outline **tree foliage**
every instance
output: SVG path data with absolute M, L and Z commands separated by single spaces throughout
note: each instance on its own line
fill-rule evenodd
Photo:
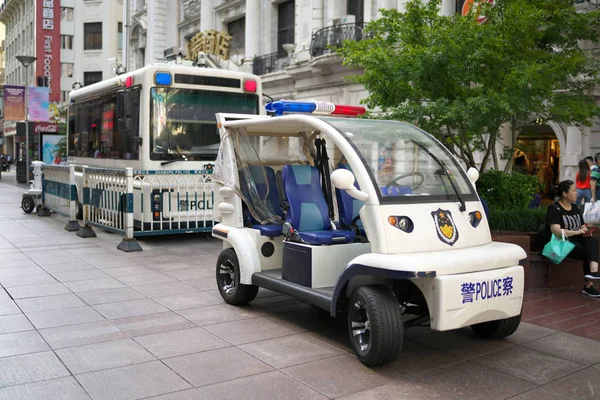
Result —
M 440 0 L 424 3 L 419 0 L 412 0 L 407 3 L 405 12 L 381 9 L 382 17 L 367 24 L 364 39 L 360 41 L 346 41 L 338 51 L 345 65 L 362 69 L 364 73 L 351 79 L 365 86 L 369 93 L 365 102 L 368 107 L 381 109 L 388 117 L 412 123 L 435 135 L 469 166 L 476 166 L 474 153 L 479 150 L 483 153 L 482 170 L 492 161 L 497 169 L 500 164 L 495 150 L 501 125 L 511 122 L 513 147 L 518 132 L 535 117 L 578 125 L 589 125 L 599 109 L 591 95 L 591 89 L 599 83 L 599 61 L 580 47 L 583 40 L 597 40 L 600 30 L 600 12 L 577 13 L 571 0 L 497 0 L 491 5 L 485 1 L 468 16 L 440 16 Z M 476 22 L 479 15 L 487 17 L 483 23 Z M 515 148 L 508 148 L 506 153 L 512 154 Z

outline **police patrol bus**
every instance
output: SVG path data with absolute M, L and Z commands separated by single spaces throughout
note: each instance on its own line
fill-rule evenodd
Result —
M 216 126 L 215 113 L 220 112 L 247 114 L 260 114 L 262 109 L 262 89 L 260 79 L 252 74 L 164 62 L 149 66 L 84 87 L 74 89 L 69 96 L 68 139 L 68 162 L 77 166 L 76 174 L 78 209 L 83 202 L 81 166 L 122 170 L 130 166 L 137 175 L 176 176 L 210 173 L 219 147 L 219 134 Z M 174 215 L 141 214 L 154 211 L 135 197 L 135 227 L 144 231 L 144 220 L 147 228 L 162 231 L 175 228 L 171 224 L 165 226 L 163 222 L 173 222 Z M 170 210 L 174 214 L 191 208 L 212 209 L 211 199 L 182 198 L 177 191 L 177 198 L 172 199 L 180 206 L 178 210 Z M 186 227 L 177 223 L 177 228 L 193 228 L 187 217 Z M 161 202 L 167 203 L 171 200 L 161 195 Z M 160 191 L 174 191 L 163 186 Z M 138 181 L 134 190 L 141 190 Z M 158 195 L 150 194 L 158 200 Z

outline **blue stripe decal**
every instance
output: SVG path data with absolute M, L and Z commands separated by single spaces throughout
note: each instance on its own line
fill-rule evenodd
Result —
M 133 193 L 127 193 L 126 196 L 126 212 L 129 213 L 133 213 L 134 206 L 134 202 Z
M 71 185 L 71 196 L 70 200 L 72 201 L 76 201 L 77 199 L 77 190 L 76 185 Z
M 43 191 L 48 194 L 70 200 L 71 198 L 71 191 L 70 184 L 59 182 L 44 180 Z
M 208 175 L 212 174 L 213 170 L 134 170 L 133 173 L 135 175 Z
M 83 204 L 88 205 L 90 204 L 90 188 L 86 187 L 84 187 L 83 190 Z

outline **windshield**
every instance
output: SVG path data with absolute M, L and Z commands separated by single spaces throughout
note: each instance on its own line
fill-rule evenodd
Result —
M 151 88 L 151 149 L 150 160 L 215 160 L 219 146 L 219 136 L 215 116 L 216 112 L 248 114 L 258 114 L 258 95 L 251 94 L 172 88 Z
M 448 150 L 430 135 L 410 125 L 396 121 L 388 121 L 361 119 L 333 118 L 322 118 L 341 132 L 350 141 L 361 157 L 364 164 L 370 172 L 375 185 L 378 189 L 382 203 L 441 201 L 471 200 L 477 199 L 472 185 L 463 170 Z

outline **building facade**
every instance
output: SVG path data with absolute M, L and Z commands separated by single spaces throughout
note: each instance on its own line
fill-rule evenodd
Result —
M 122 0 L 4 0 L 0 6 L 0 22 L 6 26 L 5 53 L 5 84 L 17 86 L 50 86 L 50 103 L 61 103 L 66 101 L 74 83 L 89 84 L 114 76 L 114 70 L 121 58 L 122 46 Z M 17 123 L 13 121 L 5 121 L 4 152 L 16 158 L 22 157 L 22 146 L 18 144 L 24 140 L 24 134 L 17 135 Z M 20 54 L 38 58 L 30 67 L 26 68 L 16 59 Z
M 178 43 L 172 46 L 186 50 L 188 42 L 199 33 L 213 30 L 227 33 L 232 37 L 229 60 L 224 60 L 211 56 L 219 68 L 238 69 L 256 73 L 262 77 L 264 93 L 275 99 L 318 100 L 349 104 L 357 104 L 368 95 L 362 86 L 350 83 L 346 80 L 347 76 L 361 73 L 342 66 L 340 58 L 330 53 L 329 46 L 340 44 L 344 39 L 361 40 L 364 24 L 379 17 L 381 8 L 395 8 L 403 10 L 408 0 L 180 0 L 178 5 L 170 5 L 174 15 L 178 15 Z M 549 187 L 556 180 L 574 176 L 579 159 L 600 151 L 600 124 L 583 128 L 545 121 L 523 132 L 519 138 L 519 146 L 526 150 L 531 159 L 529 173 L 538 176 Z M 441 10 L 444 15 L 462 13 L 465 0 L 443 0 Z M 574 0 L 574 7 L 583 12 L 594 6 L 598 1 Z M 498 152 L 508 143 L 510 130 L 508 126 L 502 135 L 507 143 L 498 143 Z M 598 50 L 589 43 L 583 43 L 585 49 L 597 54 Z M 532 122 L 537 119 L 532 114 Z
M 64 49 L 74 55 L 71 59 L 73 64 L 69 65 L 65 58 L 63 88 L 68 92 L 72 89 L 73 82 L 78 82 L 85 86 L 113 77 L 115 73 L 115 69 L 122 59 L 123 43 L 123 0 L 88 0 L 82 1 L 78 0 L 74 12 L 74 23 L 71 49 Z

